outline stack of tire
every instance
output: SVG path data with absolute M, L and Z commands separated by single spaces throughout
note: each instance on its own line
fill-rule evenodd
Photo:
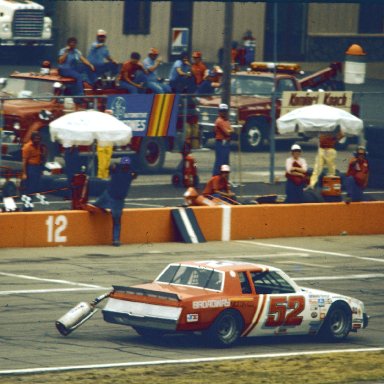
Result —
M 364 134 L 366 142 L 366 148 L 368 153 L 367 157 L 369 164 L 369 178 L 368 187 L 373 188 L 384 188 L 384 126 L 369 125 L 365 127 Z

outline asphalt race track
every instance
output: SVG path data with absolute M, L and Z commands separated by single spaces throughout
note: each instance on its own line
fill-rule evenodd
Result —
M 90 247 L 68 247 L 0 250 L 0 301 L 1 313 L 0 340 L 2 347 L 0 351 L 0 375 L 24 369 L 39 369 L 123 363 L 132 363 L 201 358 L 225 357 L 268 353 L 311 352 L 309 351 L 379 348 L 384 345 L 384 283 L 384 235 L 372 236 L 351 236 L 304 238 L 287 238 L 224 242 L 214 242 L 191 245 L 179 243 L 126 245 L 116 249 L 108 246 Z M 110 289 L 111 285 L 131 285 L 152 280 L 167 263 L 192 259 L 239 260 L 273 265 L 283 269 L 300 284 L 356 297 L 363 301 L 370 316 L 369 328 L 352 334 L 342 343 L 334 344 L 307 337 L 250 338 L 242 339 L 238 345 L 229 349 L 216 349 L 205 345 L 203 338 L 196 336 L 168 336 L 158 340 L 148 341 L 138 336 L 132 328 L 104 323 L 99 313 L 67 337 L 60 336 L 54 325 L 55 321 L 80 301 L 89 301 Z

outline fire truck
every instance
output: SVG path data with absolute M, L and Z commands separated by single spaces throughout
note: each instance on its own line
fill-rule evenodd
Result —
M 36 46 L 47 45 L 52 45 L 52 20 L 45 15 L 45 10 L 43 6 L 34 2 L 27 0 L 0 0 L 0 46 L 9 46 L 32 45 Z
M 75 83 L 75 79 L 59 76 L 57 69 L 49 69 L 49 63 L 45 62 L 39 72 L 14 73 L 7 79 L 0 79 L 2 86 L 0 93 L 1 101 L 0 109 L 3 113 L 2 154 L 6 159 L 21 160 L 21 146 L 29 140 L 32 132 L 38 130 L 41 134 L 43 143 L 48 147 L 48 153 L 51 158 L 58 154 L 58 145 L 50 141 L 49 123 L 66 113 L 72 112 L 76 109 L 97 109 L 101 111 L 106 110 L 107 96 L 128 94 L 126 90 L 118 88 L 113 80 L 104 81 L 95 88 L 84 82 L 84 89 L 85 95 L 81 99 L 81 104 L 73 103 L 74 97 L 69 97 L 71 86 Z M 173 149 L 175 138 L 170 136 L 134 136 L 128 147 L 118 149 L 124 153 L 134 153 L 137 166 L 142 172 L 155 173 L 162 168 L 165 160 L 166 152 Z M 83 152 L 91 153 L 91 148 L 82 148 Z
M 341 63 L 332 63 L 326 68 L 307 76 L 303 76 L 300 66 L 294 63 L 283 63 L 277 64 L 275 69 L 273 64 L 260 62 L 253 62 L 248 70 L 235 72 L 231 75 L 231 101 L 229 118 L 234 129 L 233 140 L 239 140 L 242 151 L 258 151 L 264 149 L 268 144 L 270 135 L 272 103 L 272 93 L 275 86 L 276 104 L 276 118 L 280 117 L 283 92 L 290 91 L 315 91 L 320 90 L 328 92 L 337 91 L 344 91 L 344 85 L 340 78 L 342 67 Z M 214 137 L 214 123 L 217 116 L 217 108 L 222 99 L 220 95 L 199 98 L 199 123 L 202 136 L 204 142 Z M 310 137 L 296 135 L 290 138 L 284 135 L 284 139 L 297 140 L 309 140 Z M 359 116 L 359 105 L 353 104 L 350 112 Z M 338 145 L 346 147 L 351 139 L 345 137 Z M 276 129 L 275 135 L 277 139 L 282 138 Z

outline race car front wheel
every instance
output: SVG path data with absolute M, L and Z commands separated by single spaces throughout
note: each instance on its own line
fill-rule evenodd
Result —
M 332 341 L 341 341 L 345 339 L 348 335 L 350 331 L 351 327 L 351 311 L 347 304 L 340 302 L 333 304 L 329 310 L 320 331 L 319 335 L 327 340 Z
M 237 311 L 233 310 L 226 310 L 219 315 L 212 325 L 208 331 L 208 336 L 211 342 L 215 345 L 221 347 L 228 347 L 232 345 L 237 341 L 240 336 L 243 326 L 243 320 L 241 316 Z

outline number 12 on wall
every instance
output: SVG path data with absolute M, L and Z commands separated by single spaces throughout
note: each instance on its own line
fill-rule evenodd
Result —
M 57 243 L 62 243 L 67 242 L 67 236 L 61 234 L 66 230 L 68 223 L 67 217 L 63 215 L 53 216 L 52 215 L 47 218 L 46 222 L 47 228 L 47 242 L 52 243 L 52 242 Z

